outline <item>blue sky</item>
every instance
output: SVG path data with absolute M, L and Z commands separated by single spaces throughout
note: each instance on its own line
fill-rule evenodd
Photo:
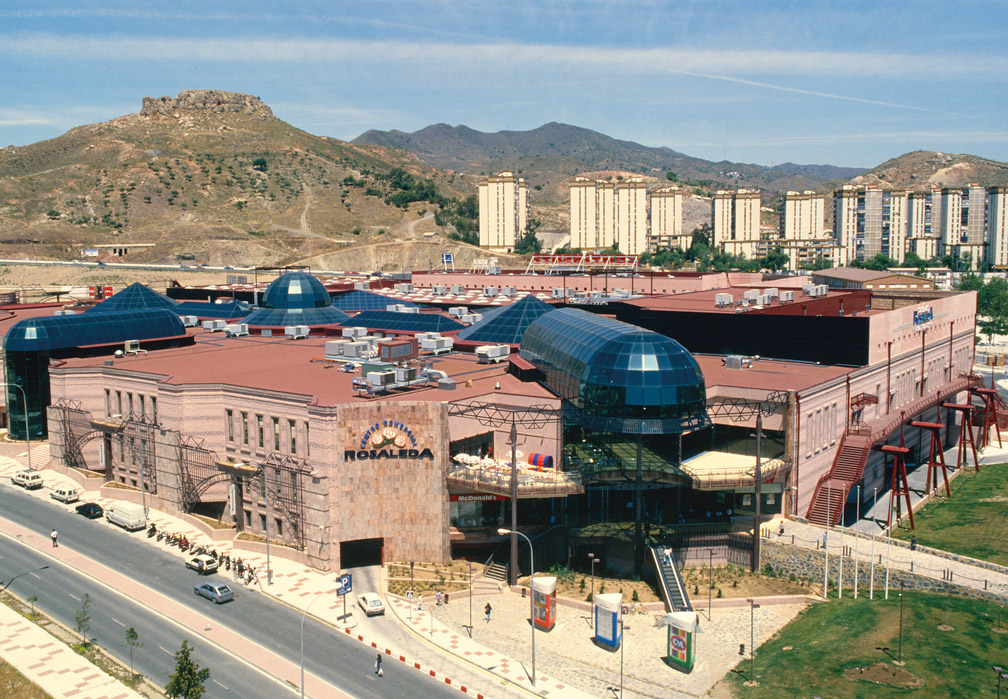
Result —
M 668 1 L 484 2 L 477 0 L 438 2 L 213 2 L 48 2 L 44 0 L 5 0 L 0 6 L 0 145 L 21 145 L 56 136 L 73 127 L 138 111 L 143 96 L 174 95 L 185 88 L 216 88 L 261 96 L 277 116 L 311 133 L 350 140 L 368 128 L 412 131 L 433 123 L 463 124 L 482 131 L 530 129 L 550 121 L 568 122 L 621 138 L 711 159 L 773 164 L 787 161 L 869 167 L 916 149 L 975 154 L 1008 162 L 1008 2 L 774 2 Z

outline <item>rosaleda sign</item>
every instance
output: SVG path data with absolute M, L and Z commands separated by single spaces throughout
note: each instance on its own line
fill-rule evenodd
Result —
M 344 461 L 387 459 L 434 459 L 433 454 L 430 448 L 420 449 L 416 438 L 411 429 L 398 421 L 385 420 L 380 423 L 375 423 L 364 432 L 357 449 L 348 449 L 344 451 Z

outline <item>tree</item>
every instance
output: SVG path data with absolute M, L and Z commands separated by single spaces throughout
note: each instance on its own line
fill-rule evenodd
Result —
M 673 182 L 677 182 L 678 178 L 676 173 L 669 171 L 671 172 L 667 172 L 666 177 L 668 181 Z
M 130 664 L 131 678 L 134 674 L 133 669 L 133 649 L 139 647 L 143 647 L 143 643 L 139 641 L 138 633 L 136 631 L 134 627 L 129 627 L 125 633 L 126 642 L 130 649 Z
M 33 594 L 27 599 L 31 606 L 31 618 L 35 618 L 35 611 L 34 606 L 38 599 L 37 595 Z
M 1008 334 L 1008 321 L 1002 318 L 996 318 L 991 320 L 982 322 L 980 323 L 983 333 L 987 336 L 988 342 L 988 346 L 992 344 L 993 335 L 1004 335 Z
M 768 253 L 765 257 L 760 260 L 760 263 L 765 267 L 775 271 L 784 269 L 787 267 L 789 260 L 787 255 L 781 252 L 779 248 L 778 248 Z
M 542 249 L 542 243 L 535 233 L 541 224 L 540 221 L 534 218 L 529 218 L 524 232 L 516 242 L 514 250 L 517 254 L 539 253 Z
M 257 157 L 252 161 L 252 165 L 253 169 L 264 173 L 267 169 L 267 160 L 263 157 Z
M 81 608 L 75 612 L 74 617 L 76 625 L 76 630 L 82 634 L 82 644 L 87 645 L 87 635 L 91 628 L 90 601 L 89 593 L 85 593 L 81 601 Z
M 210 676 L 210 670 L 206 668 L 201 668 L 192 660 L 191 655 L 192 650 L 187 641 L 183 641 L 180 650 L 175 654 L 176 664 L 175 672 L 170 675 L 169 680 L 165 688 L 166 695 L 173 699 L 200 699 L 205 691 L 205 684 Z

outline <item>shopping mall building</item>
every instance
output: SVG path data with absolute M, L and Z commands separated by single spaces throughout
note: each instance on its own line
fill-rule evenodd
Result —
M 266 287 L 261 306 L 223 327 L 212 323 L 215 303 L 177 313 L 175 300 L 141 289 L 125 308 L 95 308 L 77 315 L 6 320 L 5 380 L 27 387 L 27 426 L 20 392 L 7 388 L 12 433 L 48 434 L 52 467 L 96 472 L 170 511 L 203 513 L 286 545 L 286 555 L 330 571 L 362 550 L 386 560 L 444 560 L 453 553 L 484 552 L 498 543 L 497 527 L 510 526 L 513 500 L 519 528 L 538 531 L 625 520 L 652 525 L 752 518 L 758 483 L 761 511 L 838 520 L 844 503 L 888 487 L 882 453 L 866 447 L 854 473 L 833 466 L 845 443 L 909 444 L 915 464 L 929 443 L 909 421 L 922 418 L 954 425 L 942 435 L 954 442 L 956 414 L 938 406 L 969 399 L 975 331 L 975 292 L 835 290 L 809 286 L 807 277 L 765 280 L 759 275 L 663 275 L 653 282 L 666 293 L 629 293 L 551 297 L 558 282 L 541 274 L 451 275 L 451 283 L 420 286 L 332 292 L 306 272 L 288 272 Z M 496 306 L 462 322 L 456 304 L 462 284 L 468 292 L 492 287 Z M 572 289 L 600 283 L 571 276 Z M 756 451 L 757 417 L 762 426 L 759 460 Z

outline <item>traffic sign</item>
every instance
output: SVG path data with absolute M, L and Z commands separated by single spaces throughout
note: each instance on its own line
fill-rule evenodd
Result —
M 337 596 L 342 596 L 352 591 L 352 575 L 348 573 L 340 576 L 338 579 L 340 587 L 337 590 Z

